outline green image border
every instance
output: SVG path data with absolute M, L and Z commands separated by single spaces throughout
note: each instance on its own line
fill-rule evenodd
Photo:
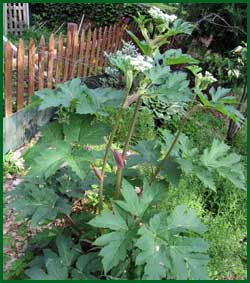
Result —
M 214 0 L 206 1 L 195 0 L 189 1 L 154 1 L 150 0 L 138 1 L 129 0 L 125 1 L 107 1 L 102 0 L 96 1 L 91 0 L 85 1 L 69 1 L 65 0 L 55 1 L 51 0 L 51 1 L 31 1 L 7 1 L 1 2 L 0 9 L 1 9 L 0 16 L 0 22 L 3 23 L 3 7 L 3 3 L 56 3 L 60 4 L 67 3 L 195 3 L 216 3 L 220 4 L 227 3 L 247 3 L 247 43 L 249 47 L 250 35 L 250 4 L 247 0 L 243 1 L 238 0 L 230 1 L 218 1 Z M 250 170 L 248 165 L 249 163 L 250 157 L 247 156 L 247 204 L 247 234 L 249 234 L 250 220 L 249 214 L 250 212 L 249 204 L 250 194 L 248 187 L 249 179 L 250 181 Z M 1 209 L 2 213 L 1 222 L 1 235 L 0 240 L 2 248 L 1 251 L 1 264 L 3 269 L 3 190 L 1 196 Z M 247 281 L 250 280 L 250 240 L 248 236 L 247 241 Z M 249 124 L 247 124 L 247 152 L 250 152 L 250 148 L 249 137 L 250 133 Z M 3 121 L 1 124 L 1 152 L 3 157 Z M 249 49 L 247 51 L 247 74 L 250 72 Z M 0 176 L 3 185 L 3 159 L 1 159 L 2 166 L 2 170 L 0 170 Z M 1 281 L 8 282 L 20 282 L 20 280 L 8 280 L 3 280 L 3 271 L 2 273 Z M 0 105 L 1 117 L 3 117 L 3 101 L 1 98 Z M 213 281 L 220 282 L 229 281 L 227 280 L 202 280 L 202 282 L 211 282 Z M 3 41 L 0 47 L 0 52 L 2 60 L 3 60 Z M 248 90 L 250 87 L 250 79 L 248 74 L 247 78 L 247 84 Z M 37 280 L 35 281 L 48 282 L 53 282 L 56 280 Z M 128 282 L 143 281 L 145 280 L 120 280 Z M 249 104 L 249 100 L 247 105 L 248 107 L 247 114 L 248 118 L 250 114 Z M 2 76 L 3 77 L 3 61 L 0 65 Z M 3 24 L 0 29 L 1 39 L 3 34 Z M 101 280 L 87 280 L 83 282 L 92 282 L 99 281 Z M 3 93 L 3 78 L 1 83 L 1 90 Z M 173 280 L 163 280 L 161 281 L 177 282 Z M 25 282 L 30 282 L 33 280 L 21 280 Z M 82 282 L 82 280 L 73 280 L 76 282 Z M 159 282 L 156 280 L 150 280 L 150 282 Z M 242 282 L 242 280 L 232 280 L 238 282 Z M 187 282 L 182 280 L 178 280 L 178 282 Z M 198 280 L 190 280 L 190 282 L 195 282 Z M 68 280 L 59 280 L 61 281 L 68 282 Z

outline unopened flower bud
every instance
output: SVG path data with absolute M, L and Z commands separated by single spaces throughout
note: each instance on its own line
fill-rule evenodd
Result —
M 97 178 L 101 181 L 103 179 L 101 174 L 95 166 L 92 166 L 92 168 Z
M 117 168 L 120 169 L 124 168 L 124 161 L 121 155 L 118 151 L 119 150 L 114 150 L 113 153 L 115 160 L 116 160 Z

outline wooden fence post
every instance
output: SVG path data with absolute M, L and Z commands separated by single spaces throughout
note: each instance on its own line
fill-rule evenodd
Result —
M 97 46 L 96 57 L 94 69 L 94 74 L 97 74 L 98 70 L 98 67 L 100 55 L 100 51 L 103 38 L 101 37 L 103 36 L 102 32 L 102 28 L 100 27 L 98 31 Z
M 56 74 L 56 84 L 60 83 L 61 81 L 61 71 L 62 67 L 63 53 L 63 39 L 62 34 L 60 34 L 58 40 L 57 53 L 57 57 Z
M 40 40 L 39 48 L 38 63 L 38 90 L 40 90 L 44 88 L 44 70 L 45 52 L 45 39 L 43 35 Z
M 90 59 L 89 64 L 90 64 L 88 76 L 89 74 L 89 76 L 92 75 L 93 69 L 93 67 L 95 63 L 95 59 L 96 43 L 96 38 L 97 34 L 96 29 L 94 29 L 92 41 L 91 50 Z
M 84 68 L 83 75 L 84 77 L 87 76 L 88 68 L 89 58 L 89 54 L 91 42 L 91 29 L 88 30 L 87 38 L 86 49 L 84 59 Z
M 72 79 L 74 78 L 75 74 L 75 68 L 77 61 L 78 47 L 79 49 L 78 40 L 78 30 L 76 29 L 77 30 L 73 30 L 72 37 L 72 53 L 70 65 L 70 74 L 69 78 Z
M 83 56 L 85 49 L 86 44 L 85 39 L 85 32 L 86 31 L 82 30 L 81 39 L 80 38 L 79 54 L 78 65 L 77 76 L 80 77 L 82 76 L 83 66 Z
M 6 42 L 4 49 L 4 71 L 4 75 L 5 99 L 5 117 L 7 117 L 11 116 L 12 112 L 12 65 L 13 53 L 12 48 L 9 42 Z
M 48 55 L 48 69 L 47 76 L 48 74 L 47 81 L 47 88 L 52 88 L 53 69 L 54 57 L 54 36 L 55 35 L 51 34 L 49 42 Z
M 28 79 L 29 77 L 28 86 L 28 103 L 29 101 L 29 97 L 30 97 L 34 94 L 35 86 L 35 43 L 33 39 L 31 37 L 29 45 L 28 58 Z
M 19 42 L 17 53 L 17 91 L 16 89 L 17 95 L 17 111 L 22 109 L 23 108 L 23 104 L 24 86 L 24 57 L 25 53 L 24 44 L 22 39 L 20 39 Z

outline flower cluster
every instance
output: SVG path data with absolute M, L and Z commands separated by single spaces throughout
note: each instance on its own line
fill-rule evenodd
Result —
M 153 59 L 149 57 L 140 55 L 136 56 L 138 57 L 133 57 L 127 56 L 128 61 L 129 59 L 130 64 L 136 71 L 143 72 L 152 68 L 153 66 Z
M 177 19 L 177 16 L 175 15 L 169 15 L 165 13 L 164 13 L 158 8 L 154 6 L 150 8 L 149 13 L 151 16 L 153 18 L 157 20 L 161 20 L 163 22 L 172 22 Z

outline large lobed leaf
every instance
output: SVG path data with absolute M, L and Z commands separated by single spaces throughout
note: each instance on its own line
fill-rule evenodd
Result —
M 65 124 L 62 126 L 57 122 L 51 123 L 42 130 L 42 137 L 37 144 L 31 148 L 24 154 L 25 164 L 30 169 L 28 173 L 28 178 L 42 177 L 47 178 L 51 176 L 59 169 L 65 166 L 69 166 L 81 179 L 85 178 L 89 166 L 89 162 L 94 160 L 100 155 L 95 152 L 84 149 L 78 149 L 74 147 L 75 144 L 79 146 L 100 144 L 104 142 L 104 136 L 109 134 L 110 128 L 106 125 L 92 121 L 91 117 L 82 115 L 75 114 L 70 117 L 70 125 Z
M 166 161 L 166 165 L 162 167 L 161 174 L 168 177 L 168 175 L 172 172 L 163 167 L 179 164 L 181 170 L 188 175 L 196 175 L 203 183 L 207 187 L 215 191 L 216 191 L 215 179 L 217 174 L 228 180 L 237 187 L 244 190 L 246 189 L 245 178 L 243 171 L 243 167 L 241 163 L 241 156 L 235 153 L 229 153 L 230 147 L 223 142 L 214 139 L 210 148 L 204 149 L 203 153 L 199 153 L 198 149 L 193 147 L 187 136 L 181 133 L 179 140 L 171 153 L 171 157 Z M 167 130 L 162 130 L 161 133 L 163 140 L 162 149 L 167 152 L 174 138 L 174 136 Z M 174 172 L 169 176 L 174 178 Z
M 200 238 L 193 238 L 185 236 L 181 236 L 180 233 L 196 232 L 201 234 L 206 230 L 205 226 L 201 224 L 199 220 L 195 218 L 194 211 L 188 211 L 185 206 L 177 206 L 171 215 L 164 213 L 154 215 L 150 220 L 149 225 L 144 225 L 139 229 L 138 233 L 140 236 L 135 245 L 141 250 L 136 259 L 136 265 L 144 265 L 144 279 L 151 280 L 159 280 L 167 277 L 168 274 L 172 274 L 172 276 L 178 280 L 197 279 L 207 279 L 206 266 L 209 258 L 206 254 L 208 247 L 207 243 Z
M 123 99 L 124 95 L 124 91 L 114 89 L 110 88 L 100 88 L 92 89 L 88 88 L 84 83 L 83 85 L 78 77 L 74 79 L 61 84 L 55 89 L 46 89 L 40 90 L 35 93 L 35 96 L 39 98 L 39 110 L 43 110 L 52 107 L 57 107 L 62 106 L 68 108 L 73 105 L 74 105 L 76 109 L 76 113 L 81 114 L 94 114 L 98 112 L 102 112 L 103 108 L 108 105 L 115 107 L 119 105 Z
M 239 111 L 234 107 L 232 105 L 238 104 L 237 100 L 234 96 L 229 96 L 230 89 L 219 87 L 216 90 L 213 86 L 209 91 L 211 97 L 210 101 L 207 95 L 201 92 L 197 93 L 202 103 L 207 107 L 215 110 L 225 115 L 234 121 L 239 126 L 243 123 L 245 119 L 241 112 Z
M 74 247 L 72 242 L 69 236 L 66 236 L 62 234 L 59 234 L 56 239 L 56 245 L 58 254 L 49 249 L 43 249 L 43 255 L 38 262 L 35 261 L 30 264 L 30 268 L 25 271 L 25 273 L 30 279 L 35 280 L 62 280 L 69 279 L 69 275 L 71 267 L 79 256 L 80 255 L 76 248 Z M 77 263 L 77 267 L 81 267 L 81 263 Z

